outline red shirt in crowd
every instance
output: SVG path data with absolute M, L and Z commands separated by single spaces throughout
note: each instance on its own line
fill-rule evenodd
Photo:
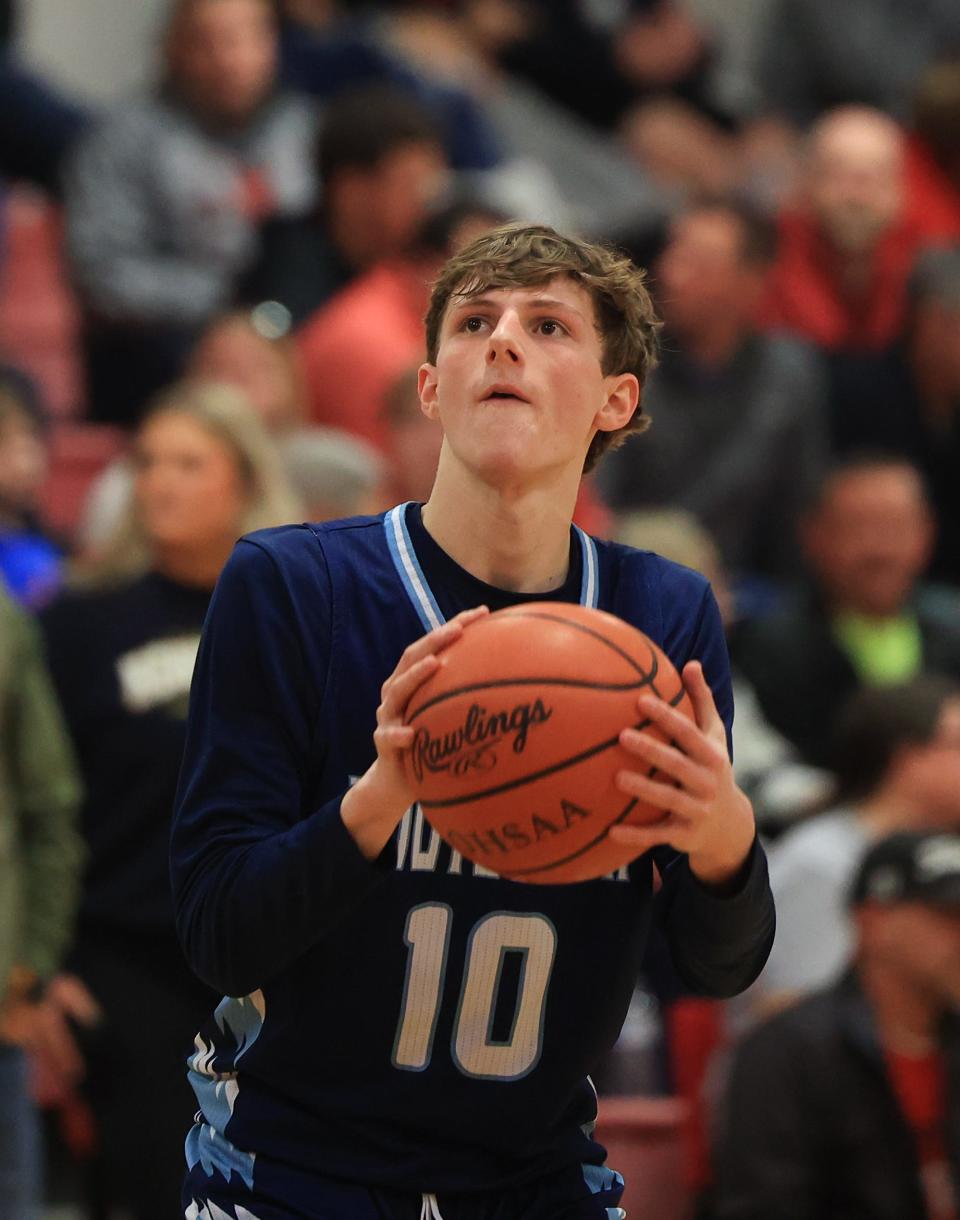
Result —
M 920 1166 L 922 1187 L 930 1220 L 960 1220 L 948 1161 L 945 1138 L 946 1106 L 946 1075 L 943 1055 L 937 1052 L 915 1056 L 888 1049 L 886 1053 L 887 1064 L 896 1097 L 914 1136 Z

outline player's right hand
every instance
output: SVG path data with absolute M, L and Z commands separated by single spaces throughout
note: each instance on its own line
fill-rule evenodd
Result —
M 404 755 L 413 743 L 414 729 L 404 723 L 406 708 L 413 695 L 438 668 L 440 654 L 456 640 L 467 626 L 490 612 L 485 605 L 463 612 L 414 642 L 405 649 L 396 667 L 381 687 L 381 701 L 377 711 L 374 741 L 376 760 L 345 795 L 341 804 L 341 818 L 365 857 L 373 860 L 386 844 L 403 815 L 414 801 L 404 764 Z

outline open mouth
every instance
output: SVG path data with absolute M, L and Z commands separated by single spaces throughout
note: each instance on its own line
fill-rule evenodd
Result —
M 487 392 L 487 393 L 481 401 L 487 402 L 494 401 L 514 401 L 528 403 L 528 399 L 517 391 L 511 388 L 495 388 Z

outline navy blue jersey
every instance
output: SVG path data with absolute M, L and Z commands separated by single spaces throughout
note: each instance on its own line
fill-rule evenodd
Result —
M 228 996 L 199 1035 L 189 1067 L 202 1112 L 188 1139 L 188 1160 L 255 1182 L 257 1154 L 291 1168 L 291 1180 L 311 1171 L 373 1185 L 436 1192 L 516 1187 L 562 1167 L 603 1161 L 603 1150 L 590 1137 L 597 1101 L 587 1073 L 618 1036 L 654 912 L 650 853 L 610 878 L 572 885 L 534 886 L 502 879 L 452 853 L 412 808 L 376 862 L 364 859 L 340 818 L 341 796 L 375 759 L 372 735 L 382 686 L 408 643 L 465 608 L 484 602 L 493 609 L 525 599 L 487 586 L 456 565 L 424 531 L 417 504 L 381 516 L 260 532 L 240 541 L 214 593 L 199 655 L 172 844 L 172 873 L 180 936 L 194 970 Z M 660 644 L 677 666 L 699 657 L 729 730 L 732 710 L 725 646 L 715 601 L 703 577 L 653 555 L 593 540 L 573 527 L 568 582 L 549 597 L 597 606 L 626 618 Z M 763 853 L 756 844 L 734 893 L 721 897 L 700 886 L 682 858 L 666 850 L 657 855 L 665 883 L 657 898 L 676 965 L 691 987 L 719 996 L 741 990 L 759 973 L 772 939 L 772 908 Z

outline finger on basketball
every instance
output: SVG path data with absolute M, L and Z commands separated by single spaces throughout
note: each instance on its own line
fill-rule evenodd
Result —
M 725 741 L 725 729 L 710 688 L 706 680 L 701 662 L 691 661 L 684 666 L 682 673 L 685 688 L 693 705 L 697 722 L 702 729 L 713 734 L 720 733 Z
M 638 700 L 639 710 L 685 753 L 697 761 L 707 765 L 715 766 L 725 758 L 725 751 L 721 751 L 718 744 L 711 739 L 702 728 L 665 702 L 653 696 L 643 695 Z
M 396 723 L 380 725 L 374 732 L 374 739 L 377 750 L 381 753 L 408 749 L 413 742 L 414 732 L 412 727 Z
M 418 660 L 404 671 L 393 675 L 384 685 L 378 719 L 385 721 L 401 718 L 409 699 L 425 680 L 435 672 L 440 662 L 436 653 L 429 653 Z
M 607 836 L 614 842 L 632 849 L 637 857 L 655 846 L 670 846 L 679 849 L 676 841 L 682 832 L 683 828 L 679 820 L 672 815 L 666 813 L 663 818 L 656 822 L 641 826 L 620 823 L 610 828 Z
M 702 805 L 699 800 L 671 783 L 666 783 L 652 779 L 636 771 L 620 770 L 616 776 L 616 786 L 623 792 L 659 809 L 689 818 L 696 817 L 702 810 Z
M 489 613 L 489 608 L 484 605 L 464 611 L 415 641 L 405 649 L 398 664 L 396 674 L 404 672 L 426 656 L 434 655 L 447 647 L 460 636 L 466 626 Z
M 627 728 L 620 734 L 620 742 L 628 751 L 653 764 L 659 772 L 682 784 L 687 791 L 704 799 L 711 797 L 715 793 L 716 782 L 711 771 L 691 760 L 689 756 L 671 745 L 658 740 L 649 733 Z

